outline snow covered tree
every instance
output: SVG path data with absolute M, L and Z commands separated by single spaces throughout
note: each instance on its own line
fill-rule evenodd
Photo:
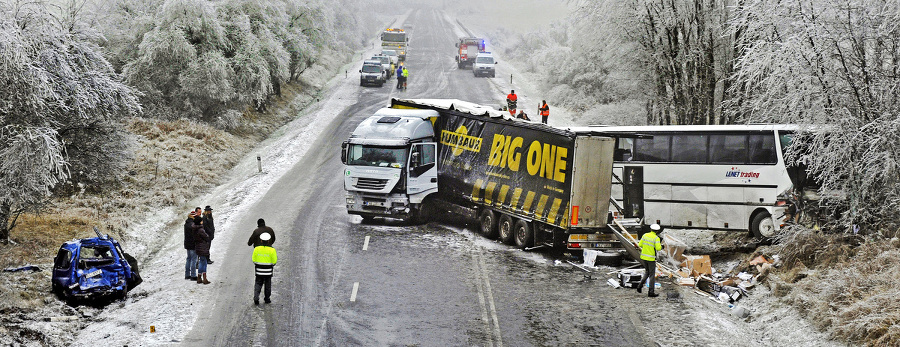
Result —
M 846 230 L 854 230 L 853 225 L 894 231 L 897 226 L 896 216 L 900 202 L 900 75 L 900 3 L 893 0 L 805 0 L 787 2 L 775 2 L 764 0 L 748 0 L 740 9 L 732 27 L 745 31 L 740 47 L 743 53 L 738 60 L 731 104 L 732 115 L 748 121 L 804 124 L 819 130 L 803 138 L 803 151 L 797 145 L 789 152 L 792 163 L 804 163 L 821 182 L 822 206 L 843 206 L 841 218 Z
M 120 130 L 120 118 L 137 114 L 142 110 L 132 89 L 123 84 L 92 42 L 95 38 L 94 33 L 79 26 L 71 16 L 77 12 L 49 11 L 45 3 L 34 1 L 17 3 L 0 3 L 0 122 L 0 236 L 0 240 L 6 240 L 20 213 L 37 210 L 49 197 L 54 186 L 69 178 L 78 183 L 103 181 L 117 178 L 123 170 L 127 152 Z

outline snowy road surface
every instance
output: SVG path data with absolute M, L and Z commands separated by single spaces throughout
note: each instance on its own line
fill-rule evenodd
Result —
M 518 90 L 521 105 L 536 105 L 540 98 L 524 80 L 512 86 L 506 76 L 515 71 L 501 60 L 496 79 L 474 78 L 470 70 L 458 70 L 454 58 L 454 41 L 463 33 L 445 14 L 431 11 L 416 11 L 398 21 L 413 23 L 408 62 L 410 73 L 408 92 L 396 92 L 393 79 L 383 87 L 359 87 L 356 73 L 331 79 L 319 102 L 264 143 L 233 170 L 231 180 L 197 201 L 197 205 L 214 205 L 220 226 L 213 246 L 209 277 L 213 284 L 205 286 L 183 280 L 184 251 L 181 246 L 180 211 L 159 211 L 146 229 L 169 235 L 144 266 L 144 282 L 124 304 L 107 307 L 99 322 L 82 331 L 74 345 L 319 346 L 377 346 L 400 345 L 437 346 L 559 346 L 572 345 L 645 346 L 657 343 L 675 346 L 727 344 L 732 345 L 821 345 L 821 338 L 800 322 L 772 337 L 725 313 L 695 314 L 687 303 L 674 304 L 607 287 L 601 271 L 587 279 L 582 271 L 541 252 L 523 252 L 476 235 L 461 220 L 410 227 L 387 222 L 363 225 L 360 218 L 345 213 L 339 146 L 359 122 L 387 104 L 391 97 L 418 98 L 454 98 L 500 107 L 511 87 Z M 246 240 L 260 217 L 276 231 L 279 259 L 273 282 L 273 303 L 256 306 L 252 303 L 253 268 Z M 564 110 L 556 107 L 550 125 L 565 125 L 568 118 Z M 256 155 L 260 155 L 265 172 L 257 173 Z M 356 72 L 362 60 L 345 68 Z

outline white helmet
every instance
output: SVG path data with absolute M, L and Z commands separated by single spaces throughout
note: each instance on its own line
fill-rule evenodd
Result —
M 661 230 L 661 226 L 658 224 L 655 223 L 650 225 L 650 229 L 654 231 L 659 231 Z

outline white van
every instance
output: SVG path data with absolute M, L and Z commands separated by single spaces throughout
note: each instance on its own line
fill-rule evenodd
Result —
M 480 52 L 476 57 L 472 70 L 475 77 L 484 76 L 495 77 L 495 64 L 497 64 L 493 56 L 490 52 Z

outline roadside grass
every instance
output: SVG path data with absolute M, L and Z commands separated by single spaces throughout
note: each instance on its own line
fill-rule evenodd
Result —
M 778 245 L 785 264 L 776 275 L 779 279 L 775 293 L 785 302 L 793 306 L 821 331 L 829 332 L 832 338 L 873 346 L 900 346 L 900 262 L 900 242 L 889 235 L 865 236 L 838 234 L 825 234 L 807 229 L 796 229 Z

